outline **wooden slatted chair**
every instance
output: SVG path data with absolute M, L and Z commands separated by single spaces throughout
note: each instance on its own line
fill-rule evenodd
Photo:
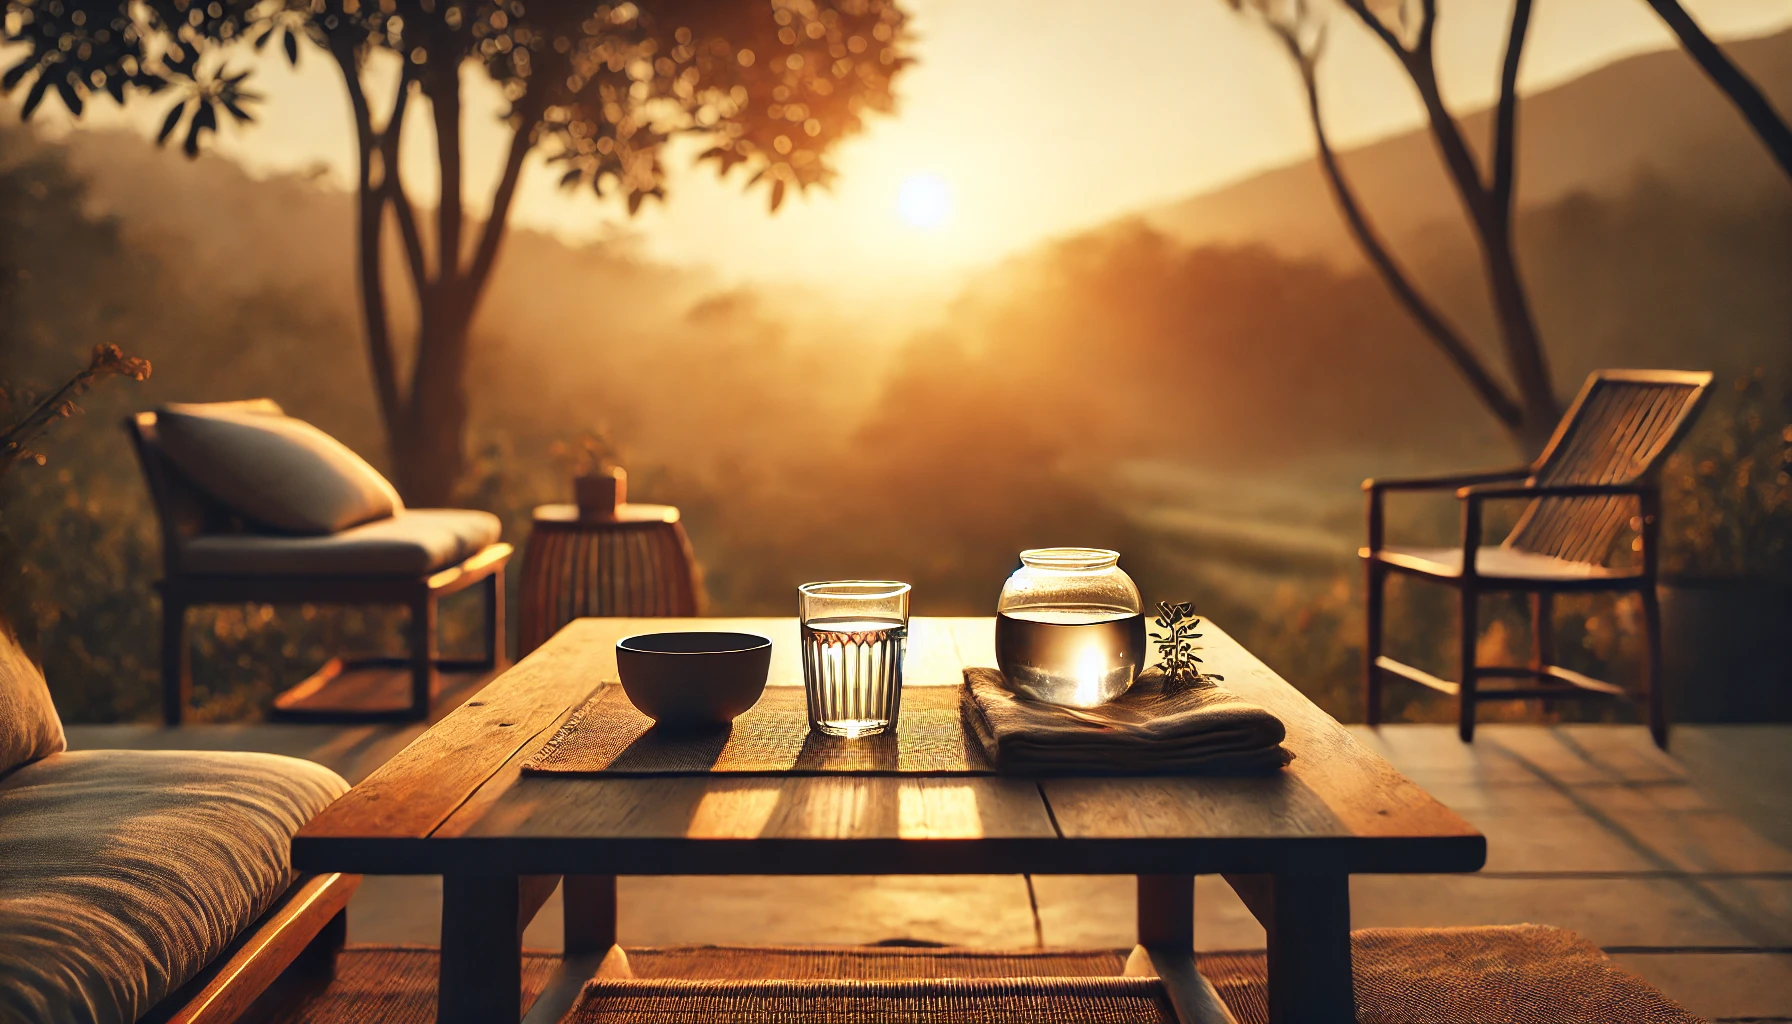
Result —
M 163 605 L 161 654 L 165 724 L 180 725 L 191 698 L 190 652 L 186 630 L 187 612 L 197 606 L 256 602 L 274 604 L 395 605 L 409 609 L 408 652 L 402 657 L 334 658 L 319 671 L 275 696 L 270 716 L 291 720 L 345 722 L 425 719 L 447 672 L 482 673 L 505 667 L 504 571 L 513 547 L 497 540 L 497 520 L 485 513 L 460 510 L 412 510 L 327 537 L 271 536 L 244 529 L 239 517 L 185 478 L 163 450 L 155 411 L 127 416 L 124 425 L 141 463 L 162 531 L 164 578 L 156 583 Z M 443 658 L 437 652 L 438 601 L 476 586 L 481 590 L 483 654 L 469 659 Z M 281 407 L 266 399 L 185 408 L 241 409 L 278 415 Z M 406 561 L 402 569 L 376 562 L 395 553 Z M 391 684 L 398 674 L 409 675 L 403 692 Z
M 1472 741 L 1477 705 L 1483 701 L 1614 696 L 1644 701 L 1655 744 L 1666 749 L 1668 725 L 1661 682 L 1660 619 L 1656 588 L 1659 521 L 1659 468 L 1690 426 L 1713 378 L 1707 372 L 1607 370 L 1591 374 L 1536 463 L 1502 470 L 1363 482 L 1368 496 L 1368 545 L 1360 550 L 1367 572 L 1367 631 L 1365 685 L 1368 723 L 1380 723 L 1383 672 L 1459 697 L 1460 738 Z M 1554 664 L 1551 605 L 1554 594 L 1574 592 L 1638 593 L 1642 601 L 1647 649 L 1640 692 L 1634 696 L 1623 688 Z M 1459 682 L 1450 682 L 1382 655 L 1384 588 L 1391 571 L 1429 579 L 1454 587 L 1460 596 Z M 1462 504 L 1462 544 L 1451 548 L 1402 547 L 1384 544 L 1384 498 L 1388 492 L 1452 489 Z M 1528 593 L 1532 612 L 1532 655 L 1528 666 L 1482 666 L 1476 660 L 1479 597 L 1492 592 Z M 1529 500 L 1529 504 L 1509 536 L 1497 547 L 1482 544 L 1483 506 L 1489 500 Z M 1629 526 L 1640 535 L 1634 559 L 1611 565 L 1613 547 Z M 1481 679 L 1531 680 L 1528 686 L 1481 690 Z

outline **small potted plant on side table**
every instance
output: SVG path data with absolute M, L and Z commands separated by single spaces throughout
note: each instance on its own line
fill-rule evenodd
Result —
M 615 449 L 605 433 L 591 431 L 572 443 L 556 443 L 552 453 L 569 464 L 573 475 L 574 498 L 581 518 L 600 519 L 614 519 L 627 499 L 627 472 L 617 461 Z

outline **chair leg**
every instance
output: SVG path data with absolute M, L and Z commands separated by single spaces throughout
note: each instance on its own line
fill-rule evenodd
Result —
M 425 719 L 428 715 L 435 687 L 438 613 L 436 596 L 429 594 L 412 601 L 410 606 L 409 641 L 409 654 L 412 677 L 412 701 L 409 714 L 416 719 Z
M 1555 663 L 1556 656 L 1553 623 L 1553 593 L 1538 590 L 1530 595 L 1532 653 L 1529 666 L 1536 675 L 1538 684 L 1542 685 L 1544 669 Z M 1541 701 L 1543 710 L 1547 713 L 1554 711 L 1554 701 L 1546 697 Z
M 1646 652 L 1644 671 L 1649 727 L 1654 743 L 1662 750 L 1668 750 L 1669 728 L 1661 650 L 1662 636 L 1659 600 L 1656 588 L 1652 584 L 1642 590 L 1640 595 L 1643 603 Z
M 185 629 L 188 604 L 170 596 L 165 591 L 162 600 L 161 668 L 164 696 L 163 708 L 165 725 L 177 726 L 182 723 L 185 710 L 190 702 L 192 689 L 190 655 Z
M 480 664 L 487 669 L 496 669 L 508 664 L 506 648 L 505 591 L 504 568 L 499 566 L 482 584 L 483 612 L 484 656 Z
M 1386 577 L 1386 569 L 1372 560 L 1366 563 L 1366 638 L 1364 652 L 1364 689 L 1366 722 L 1372 726 L 1380 725 L 1382 716 L 1382 678 L 1377 662 L 1381 655 L 1383 635 L 1383 617 Z
M 1478 592 L 1467 586 L 1460 588 L 1459 661 L 1459 736 L 1463 742 L 1472 742 L 1475 726 L 1477 704 L 1476 697 L 1477 668 L 1476 661 L 1476 650 L 1478 638 Z

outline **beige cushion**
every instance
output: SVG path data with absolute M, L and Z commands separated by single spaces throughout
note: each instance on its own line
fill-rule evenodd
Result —
M 0 617 L 0 777 L 19 766 L 66 749 L 64 733 L 41 671 L 21 647 L 9 623 Z
M 208 535 L 191 538 L 181 550 L 184 571 L 201 574 L 302 576 L 309 575 L 420 575 L 458 563 L 499 538 L 501 529 L 498 517 L 480 510 L 408 509 L 395 516 L 320 537 L 261 535 Z
M 170 406 L 157 412 L 157 431 L 164 454 L 194 485 L 243 517 L 275 529 L 301 535 L 326 535 L 366 522 L 389 517 L 404 506 L 393 486 L 354 452 L 311 424 L 286 416 L 237 408 Z
M 0 783 L 0 1020 L 125 1024 L 136 1019 L 200 970 L 261 914 L 290 882 L 290 837 L 348 787 L 334 772 L 308 761 L 261 753 L 118 750 L 60 753 L 21 768 Z

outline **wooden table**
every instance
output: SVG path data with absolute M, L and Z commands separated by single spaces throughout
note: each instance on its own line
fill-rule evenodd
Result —
M 445 880 L 439 1021 L 517 1021 L 521 931 L 563 875 L 567 955 L 562 979 L 540 997 L 529 1019 L 554 1020 L 614 941 L 616 874 L 1136 874 L 1139 936 L 1186 1021 L 1225 1019 L 1202 1014 L 1217 998 L 1192 965 L 1193 875 L 1222 873 L 1267 930 L 1270 1014 L 1277 1022 L 1354 1021 L 1349 940 L 1349 875 L 1476 871 L 1485 860 L 1485 839 L 1373 752 L 1215 626 L 1206 628 L 1204 663 L 1234 691 L 1276 712 L 1286 724 L 1295 762 L 1276 777 L 1027 778 L 994 776 L 524 777 L 519 767 L 598 684 L 616 680 L 614 643 L 633 632 L 694 627 L 758 632 L 774 639 L 773 685 L 801 685 L 795 619 L 659 619 L 579 619 L 443 720 L 306 826 L 293 840 L 293 865 L 301 871 L 441 875 Z M 993 619 L 918 618 L 912 621 L 906 685 L 959 685 L 963 665 L 994 665 Z

